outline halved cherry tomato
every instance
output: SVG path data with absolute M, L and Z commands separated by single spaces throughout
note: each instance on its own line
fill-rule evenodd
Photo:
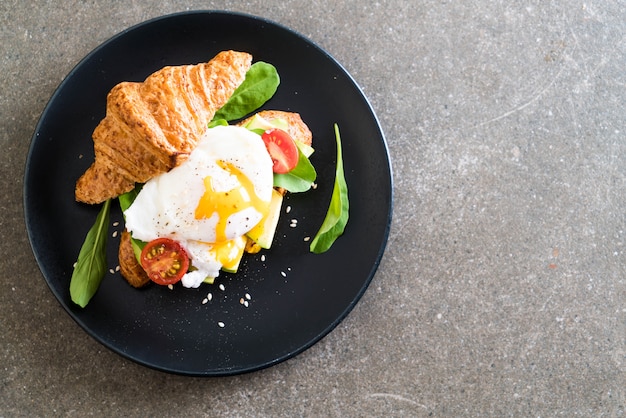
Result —
M 289 172 L 297 165 L 299 157 L 297 146 L 294 141 L 288 133 L 280 129 L 271 129 L 266 131 L 262 134 L 262 138 L 273 162 L 273 172 L 281 174 Z
M 148 243 L 141 252 L 140 263 L 150 279 L 154 282 L 161 285 L 166 285 L 173 284 L 179 281 L 187 271 L 189 267 L 189 258 L 183 247 L 177 242 L 168 238 L 158 238 Z

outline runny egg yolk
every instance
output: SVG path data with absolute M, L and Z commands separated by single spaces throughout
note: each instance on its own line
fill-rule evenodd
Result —
M 234 239 L 222 242 L 212 244 L 209 252 L 215 260 L 219 262 L 226 271 L 233 270 L 236 268 L 241 258 L 241 254 L 244 250 L 247 239 L 244 237 L 239 237 Z
M 264 218 L 269 210 L 269 203 L 259 198 L 256 193 L 253 182 L 231 163 L 219 160 L 218 165 L 225 170 L 236 177 L 239 185 L 228 191 L 217 191 L 215 190 L 211 176 L 204 177 L 204 181 L 205 191 L 199 201 L 195 211 L 195 219 L 208 219 L 216 212 L 218 216 L 216 228 L 216 242 L 222 242 L 227 240 L 226 235 L 226 229 L 230 215 L 244 210 L 251 207 L 258 211 Z

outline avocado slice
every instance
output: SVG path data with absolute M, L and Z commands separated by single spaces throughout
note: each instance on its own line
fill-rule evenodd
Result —
M 268 249 L 271 247 L 275 232 L 278 222 L 282 205 L 283 195 L 273 188 L 268 214 L 253 228 L 246 235 L 264 249 Z
M 281 118 L 277 118 L 270 120 L 264 118 L 257 113 L 252 118 L 245 126 L 248 129 L 254 131 L 264 131 L 275 128 L 281 129 L 286 131 L 288 129 L 288 125 L 287 121 Z

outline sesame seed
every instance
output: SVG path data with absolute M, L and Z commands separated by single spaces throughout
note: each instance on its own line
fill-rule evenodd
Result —
M 173 290 L 173 286 L 174 285 L 170 284 L 166 287 L 168 287 L 168 289 Z
M 290 213 L 291 209 L 291 206 L 287 206 L 285 210 L 286 213 Z
M 118 264 L 115 268 L 116 273 L 117 272 L 120 271 L 120 267 Z
M 114 228 L 115 227 L 119 226 L 119 222 L 117 221 L 113 223 Z
M 202 301 L 202 304 L 204 304 L 208 303 L 208 299 L 206 298 L 205 297 Z
M 114 269 L 109 269 L 109 271 L 112 275 L 113 274 L 115 273 Z
M 265 262 L 266 257 L 265 256 L 263 253 L 261 256 L 261 261 L 264 262 Z
M 244 298 L 240 298 L 240 304 L 242 304 L 243 305 L 245 301 L 244 302 Z
M 219 287 L 219 289 L 223 291 L 225 290 L 225 286 L 222 284 L 220 284 Z
M 313 188 L 311 189 L 315 189 L 313 190 L 317 189 L 317 183 L 312 183 L 311 187 Z
M 208 293 L 207 297 L 208 301 L 212 300 L 212 293 Z
M 218 326 L 222 328 L 226 327 L 225 326 L 224 322 L 220 322 L 222 321 L 218 322 Z
M 113 239 L 114 238 L 117 237 L 118 233 L 118 231 L 114 231 L 112 234 Z
M 246 308 L 249 306 L 249 302 L 246 300 L 247 301 L 243 301 L 245 302 L 243 303 Z
M 247 294 L 246 292 L 245 297 L 247 300 L 251 300 L 251 296 L 248 292 Z
M 307 237 L 304 237 L 304 241 L 307 242 L 311 239 L 309 236 L 305 236 Z
M 285 272 L 283 271 L 281 271 L 281 275 L 284 277 L 286 277 L 287 276 Z

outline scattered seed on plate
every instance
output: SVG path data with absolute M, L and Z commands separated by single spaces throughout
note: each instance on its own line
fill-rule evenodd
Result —
M 220 284 L 219 287 L 219 289 L 223 291 L 225 290 L 225 286 L 222 284 Z
M 265 262 L 266 259 L 265 254 L 262 254 L 260 258 L 262 262 Z
M 120 223 L 117 221 L 113 223 L 114 228 L 115 227 L 119 226 Z
M 245 301 L 244 298 L 240 298 L 240 304 L 242 304 L 243 305 Z
M 288 213 L 290 213 L 291 209 L 291 206 L 289 205 L 287 206 L 286 207 L 285 212 Z
M 115 274 L 115 273 L 114 269 L 110 268 L 112 269 L 109 269 L 109 271 L 111 274 Z
M 284 271 L 281 271 L 281 275 L 284 277 L 288 276 L 287 275 Z
M 118 231 L 114 231 L 112 234 L 112 237 L 115 238 L 117 237 L 118 233 Z
M 247 300 L 251 300 L 251 296 L 248 292 L 247 294 L 246 292 L 245 297 Z
M 208 298 L 204 298 L 202 301 L 202 304 L 204 304 L 208 303 Z
M 311 188 L 315 190 L 316 188 L 317 190 L 317 183 L 312 183 Z
M 207 300 L 209 301 L 212 300 L 212 293 L 209 292 L 207 296 Z
M 167 286 L 169 290 L 173 290 L 173 286 L 174 285 L 170 284 Z
M 220 322 L 222 321 L 218 322 L 218 326 L 222 328 L 226 327 L 225 326 L 224 322 Z
M 311 239 L 309 238 L 311 237 L 307 236 L 305 238 L 304 236 L 304 241 L 307 242 Z
M 247 301 L 248 300 L 244 301 L 243 305 L 247 308 L 249 306 L 249 302 Z
M 115 268 L 116 273 L 117 272 L 120 271 L 120 267 L 118 264 Z

